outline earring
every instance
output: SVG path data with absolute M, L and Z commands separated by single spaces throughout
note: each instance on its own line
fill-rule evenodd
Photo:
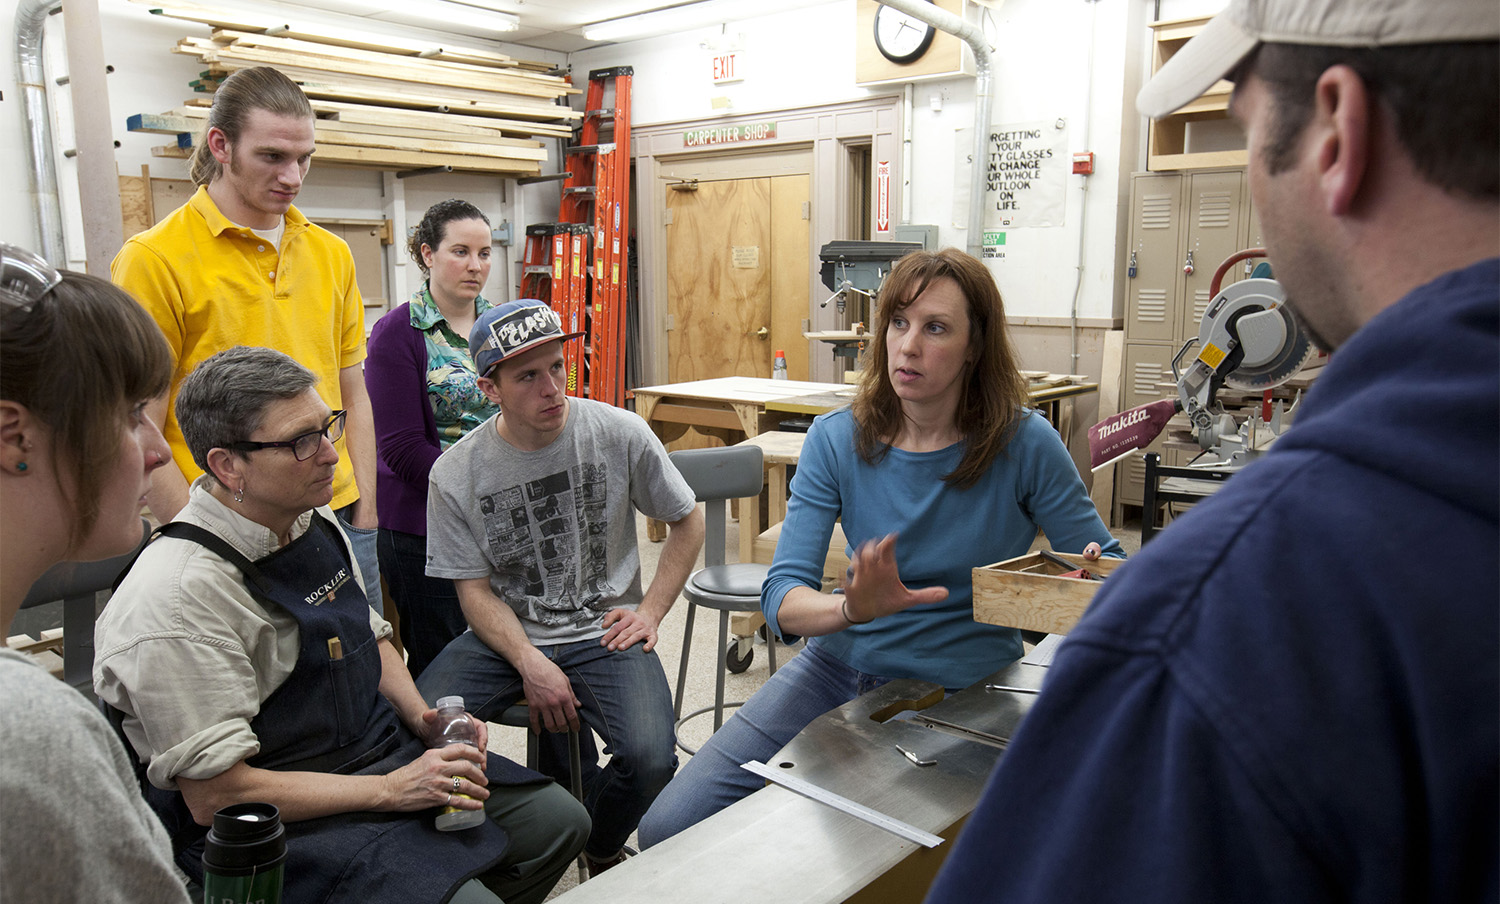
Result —
M 23 473 L 27 471 L 28 466 L 25 461 L 21 461 L 16 464 L 16 469 L 18 473 Z
M 237 503 L 243 503 L 244 499 L 243 490 L 243 485 L 235 490 L 233 499 Z

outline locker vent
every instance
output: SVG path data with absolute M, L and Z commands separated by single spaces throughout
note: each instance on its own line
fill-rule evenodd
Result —
M 1155 397 L 1162 395 L 1162 391 L 1157 385 L 1165 380 L 1165 370 L 1159 364 L 1147 362 L 1135 364 L 1132 391 L 1139 395 Z
M 1163 195 L 1144 195 L 1141 200 L 1141 229 L 1166 229 L 1171 227 L 1174 204 L 1174 197 L 1168 193 Z
M 1167 291 L 1163 289 L 1142 289 L 1138 292 L 1137 301 L 1136 320 L 1141 322 L 1164 323 L 1167 318 Z
M 1192 308 L 1193 312 L 1193 335 L 1197 333 L 1205 312 L 1211 300 L 1207 288 L 1195 289 Z
M 1198 215 L 1198 227 L 1208 229 L 1220 229 L 1229 227 L 1231 223 L 1231 194 L 1227 192 L 1205 192 L 1200 195 Z

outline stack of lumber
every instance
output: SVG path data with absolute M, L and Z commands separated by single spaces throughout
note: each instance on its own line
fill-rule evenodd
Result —
M 448 167 L 453 170 L 523 176 L 537 174 L 548 155 L 540 138 L 566 138 L 579 114 L 566 105 L 567 96 L 580 93 L 563 78 L 541 71 L 541 65 L 474 50 L 450 50 L 400 38 L 378 47 L 374 38 L 352 38 L 338 30 L 292 24 L 260 14 L 223 14 L 201 7 L 152 8 L 154 13 L 212 25 L 210 37 L 182 37 L 173 52 L 194 56 L 209 67 L 195 86 L 208 92 L 235 70 L 270 65 L 298 83 L 313 102 L 316 115 L 316 162 L 400 170 Z M 130 117 L 130 130 L 176 134 L 177 145 L 152 149 L 156 156 L 186 157 L 205 124 L 211 99 L 195 99 L 178 109 L 158 115 L 144 114 Z

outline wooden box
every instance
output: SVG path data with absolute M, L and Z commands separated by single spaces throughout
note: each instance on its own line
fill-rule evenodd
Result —
M 973 569 L 972 578 L 974 619 L 978 622 L 1065 635 L 1085 611 L 1102 582 L 1061 576 L 1065 570 L 1035 552 L 1009 560 Z M 1107 576 L 1126 560 L 1105 558 L 1090 563 L 1077 554 L 1058 554 L 1063 558 L 1096 575 Z

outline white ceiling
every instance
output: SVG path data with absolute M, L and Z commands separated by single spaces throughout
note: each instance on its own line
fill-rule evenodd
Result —
M 763 13 L 766 0 L 444 0 L 432 9 L 419 0 L 289 0 L 293 5 L 358 17 L 378 23 L 420 26 L 457 34 L 564 53 L 579 51 L 603 44 L 583 38 L 583 26 L 644 12 L 682 7 L 699 9 L 703 16 L 745 18 Z M 520 19 L 520 29 L 499 33 L 485 27 L 486 10 L 512 14 Z M 466 23 L 465 8 L 474 10 Z

